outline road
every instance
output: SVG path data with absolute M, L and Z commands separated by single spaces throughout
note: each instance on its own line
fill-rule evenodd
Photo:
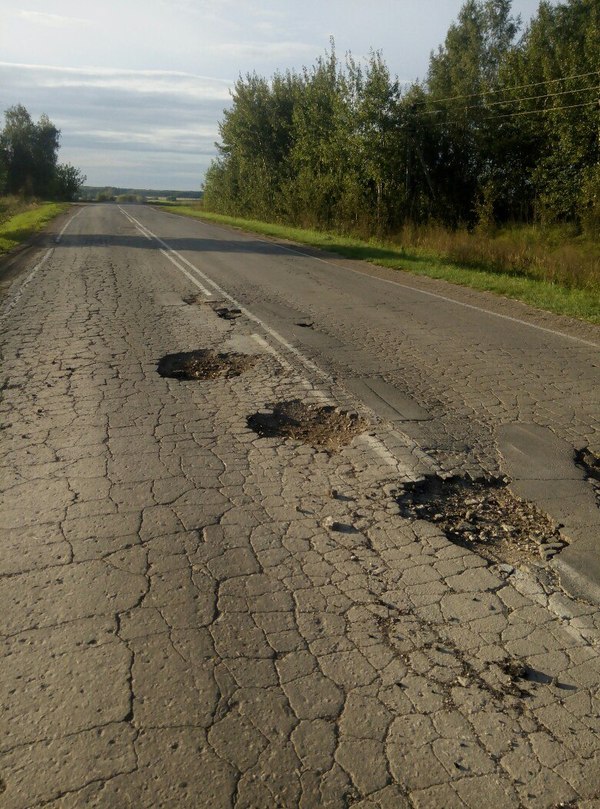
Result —
M 600 805 L 598 709 L 600 609 L 577 589 L 594 588 L 595 530 L 591 486 L 572 461 L 573 447 L 588 446 L 598 453 L 598 330 L 435 281 L 414 279 L 137 206 L 91 205 L 74 211 L 38 251 L 21 257 L 23 267 L 1 309 L 3 368 L 3 487 L 0 601 L 3 605 L 1 799 L 6 807 L 383 807 L 517 807 L 553 807 L 563 803 L 587 809 Z M 528 571 L 492 564 L 448 539 L 430 522 L 401 518 L 394 494 L 399 485 L 436 470 L 448 475 L 508 472 L 522 490 L 564 519 L 571 545 L 552 562 L 563 586 L 552 591 Z M 270 403 L 296 399 L 357 409 L 370 428 L 338 452 L 325 452 L 300 442 L 256 435 L 246 419 Z M 166 354 L 201 348 L 252 355 L 255 365 L 237 376 L 190 382 L 159 376 L 156 362 Z M 214 309 L 240 309 L 225 320 Z

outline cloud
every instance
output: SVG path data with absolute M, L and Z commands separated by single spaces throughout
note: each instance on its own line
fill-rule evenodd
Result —
M 0 110 L 16 103 L 23 103 L 35 118 L 45 111 L 61 131 L 61 148 L 59 159 L 80 167 L 92 185 L 113 185 L 133 187 L 178 187 L 185 191 L 199 188 L 202 176 L 216 151 L 214 143 L 218 138 L 218 124 L 224 108 L 230 101 L 228 81 L 184 72 L 161 70 L 127 70 L 107 68 L 73 68 L 0 62 Z M 172 181 L 167 181 L 172 166 Z
M 50 89 L 73 88 L 91 88 L 149 94 L 175 94 L 199 100 L 214 99 L 227 100 L 232 81 L 219 79 L 182 72 L 161 70 L 124 70 L 108 68 L 74 68 L 0 62 L 0 70 L 13 71 L 13 81 L 27 86 L 34 80 L 38 86 Z M 14 75 L 15 71 L 21 75 Z
M 211 51 L 225 57 L 232 57 L 240 60 L 279 61 L 288 59 L 292 57 L 313 57 L 321 51 L 318 45 L 292 41 L 281 41 L 279 42 L 238 42 L 222 43 L 211 47 Z
M 49 13 L 40 12 L 31 10 L 20 10 L 16 15 L 29 22 L 36 24 L 54 28 L 62 28 L 74 26 L 87 26 L 91 24 L 91 21 L 82 18 L 70 17 Z

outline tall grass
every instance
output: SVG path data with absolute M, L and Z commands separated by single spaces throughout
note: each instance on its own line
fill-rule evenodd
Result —
M 568 289 L 579 289 L 600 292 L 600 244 L 584 237 L 576 235 L 567 227 L 542 228 L 519 226 L 506 227 L 493 233 L 471 232 L 464 230 L 451 231 L 443 227 L 407 225 L 390 238 L 391 242 L 403 248 L 409 248 L 423 254 L 431 254 L 458 265 L 558 284 Z

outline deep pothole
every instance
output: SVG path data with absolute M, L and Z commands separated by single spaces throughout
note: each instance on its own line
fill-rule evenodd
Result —
M 559 526 L 534 504 L 517 496 L 509 489 L 505 478 L 490 478 L 474 480 L 466 477 L 453 477 L 446 480 L 432 474 L 421 481 L 404 485 L 397 499 L 402 517 L 427 520 L 439 526 L 451 542 L 470 549 L 491 561 L 515 565 L 526 562 L 548 561 L 566 545 L 559 533 Z
M 168 354 L 159 360 L 157 371 L 161 376 L 185 380 L 206 380 L 235 377 L 254 366 L 257 358 L 255 356 L 236 353 L 218 353 L 208 349 L 198 349 L 198 350 Z
M 367 423 L 356 412 L 346 411 L 336 406 L 311 403 L 305 403 L 298 399 L 294 399 L 266 406 L 265 410 L 250 415 L 247 420 L 248 425 L 261 437 L 275 437 L 290 438 L 320 449 L 338 450 L 350 443 L 353 439 L 367 428 Z

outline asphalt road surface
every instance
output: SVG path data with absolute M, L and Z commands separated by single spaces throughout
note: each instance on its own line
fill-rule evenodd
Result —
M 75 208 L 46 243 L 18 257 L 2 307 L 2 541 L 0 545 L 1 666 L 0 804 L 9 807 L 382 807 L 595 807 L 600 806 L 598 510 L 592 485 L 572 457 L 583 446 L 598 454 L 598 330 L 486 295 L 387 271 L 162 213 L 149 207 L 104 205 Z M 400 486 L 434 473 L 450 476 L 508 473 L 515 489 L 563 524 L 564 548 L 539 579 L 531 567 L 493 564 L 451 541 L 431 522 L 402 518 L 394 495 Z M 326 452 L 295 440 L 257 435 L 246 419 L 271 404 L 295 399 L 356 410 L 369 427 L 339 451 Z M 241 375 L 188 381 L 159 376 L 156 365 L 163 355 L 199 349 L 252 355 Z

